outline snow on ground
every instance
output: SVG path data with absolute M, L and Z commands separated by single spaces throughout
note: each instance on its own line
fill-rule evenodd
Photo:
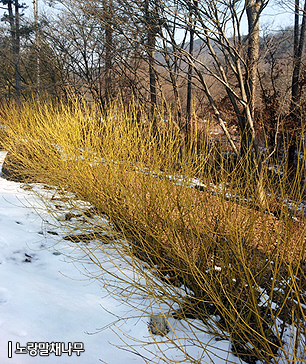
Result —
M 104 281 L 90 280 L 84 275 L 83 265 L 77 262 L 72 265 L 73 259 L 64 253 L 72 244 L 62 239 L 64 232 L 52 224 L 52 219 L 45 214 L 38 215 L 34 208 L 41 209 L 42 205 L 32 192 L 19 183 L 8 181 L 0 176 L 0 363 L 25 364 L 32 363 L 81 364 L 106 363 L 110 364 L 149 363 L 163 362 L 158 359 L 160 351 L 167 352 L 167 356 L 177 359 L 182 359 L 181 352 L 170 343 L 168 339 L 175 336 L 171 329 L 166 337 L 154 337 L 160 342 L 159 349 L 155 344 L 152 335 L 148 332 L 149 312 L 145 314 L 124 304 L 117 298 L 109 294 Z M 222 340 L 202 331 L 197 332 L 202 345 L 198 347 L 193 335 L 187 328 L 183 331 L 183 322 L 172 319 L 171 325 L 176 328 L 176 333 L 181 339 L 180 344 L 195 358 L 202 358 L 199 362 L 220 364 L 240 361 L 229 352 L 230 341 Z M 70 342 L 72 349 L 84 349 L 84 351 L 63 352 L 61 356 L 54 352 L 61 347 L 59 343 L 64 343 L 67 351 Z M 101 259 L 113 269 L 112 264 L 105 255 Z M 0 168 L 6 153 L 0 152 Z M 18 348 L 24 348 L 25 353 L 15 353 Z M 28 351 L 38 346 L 42 351 Z M 146 303 L 146 297 L 143 297 L 142 308 Z M 202 353 L 206 344 L 208 352 Z M 135 345 L 135 350 L 128 345 Z M 135 301 L 134 306 L 141 305 Z

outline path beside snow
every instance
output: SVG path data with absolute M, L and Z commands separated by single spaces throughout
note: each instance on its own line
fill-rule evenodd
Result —
M 124 345 L 114 331 L 109 328 L 90 336 L 88 333 L 93 333 L 115 321 L 117 317 L 132 317 L 141 315 L 137 311 L 125 306 L 112 297 L 108 296 L 106 291 L 98 281 L 90 281 L 82 275 L 64 254 L 56 255 L 61 249 L 65 249 L 65 241 L 58 242 L 63 234 L 60 230 L 53 227 L 52 231 L 60 235 L 53 235 L 47 232 L 51 229 L 47 222 L 42 220 L 31 206 L 40 206 L 34 195 L 19 183 L 7 181 L 0 176 L 0 363 L 25 364 L 31 363 L 78 364 L 88 364 L 101 363 L 116 364 L 143 363 L 141 356 L 115 347 Z M 15 354 L 17 341 L 23 348 L 30 342 L 63 342 L 67 348 L 68 343 L 83 342 L 85 351 L 78 356 L 74 352 L 70 357 L 66 352 L 60 356 L 50 353 L 43 357 L 26 354 Z M 142 341 L 152 342 L 148 329 L 148 316 L 121 321 L 121 329 L 128 335 Z M 208 342 L 228 351 L 229 342 L 224 340 L 216 341 L 211 335 L 202 333 L 203 343 Z M 211 354 L 214 363 L 223 364 L 225 360 L 216 358 L 213 353 L 236 362 L 240 362 L 232 354 L 217 352 L 215 348 Z M 143 347 L 138 350 L 146 357 L 154 359 L 154 355 L 147 352 Z M 8 358 L 9 342 L 12 342 L 12 358 Z M 175 358 L 177 350 L 168 348 L 169 353 Z M 6 152 L 0 152 L 0 168 Z M 162 338 L 164 342 L 161 346 L 163 351 L 167 348 L 166 338 Z M 195 346 L 190 348 L 190 352 L 194 354 L 199 350 Z M 201 363 L 211 362 L 207 356 Z M 131 345 L 134 340 L 124 337 Z M 150 348 L 154 353 L 158 349 Z M 178 332 L 182 334 L 178 325 Z

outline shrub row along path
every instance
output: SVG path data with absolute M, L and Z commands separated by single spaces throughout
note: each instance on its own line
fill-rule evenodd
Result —
M 70 248 L 74 243 L 63 239 L 65 233 L 58 228 L 52 219 L 43 209 L 42 203 L 33 195 L 33 190 L 42 188 L 38 185 L 32 185 L 32 189 L 20 183 L 8 181 L 0 175 L 0 360 L 2 364 L 54 363 L 59 364 L 86 364 L 103 363 L 114 364 L 143 363 L 146 357 L 152 363 L 158 362 L 159 350 L 167 351 L 167 355 L 176 360 L 183 358 L 177 349 L 169 349 L 169 338 L 175 337 L 171 329 L 165 338 L 158 335 L 159 349 L 153 345 L 154 337 L 147 331 L 150 314 L 146 315 L 124 304 L 115 297 L 111 296 L 98 280 L 89 280 L 84 274 L 84 265 L 77 261 L 79 252 Z M 199 332 L 198 336 L 203 346 L 207 343 L 209 350 L 209 356 L 202 352 L 193 343 L 193 334 L 183 329 L 184 322 L 168 319 L 190 356 L 203 358 L 200 362 L 222 364 L 228 362 L 240 362 L 237 358 L 228 352 L 230 342 L 218 339 L 207 333 Z M 40 342 L 41 348 L 47 347 L 45 343 L 52 343 L 53 350 L 60 343 L 64 343 L 67 350 L 69 341 L 74 349 L 81 348 L 74 343 L 82 342 L 85 352 L 62 353 L 61 356 L 47 350 L 20 354 L 15 353 L 18 343 L 20 347 L 34 346 Z M 0 150 L 0 169 L 6 153 Z M 87 270 L 92 269 L 91 265 L 86 263 Z M 146 304 L 145 296 L 142 305 Z

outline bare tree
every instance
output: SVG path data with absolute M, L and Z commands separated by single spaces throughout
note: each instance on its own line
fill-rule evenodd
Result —
M 207 52 L 210 56 L 211 61 L 203 60 L 182 48 L 179 49 L 180 53 L 192 67 L 199 82 L 210 103 L 219 122 L 234 150 L 237 150 L 218 109 L 216 101 L 207 82 L 207 77 L 212 77 L 222 86 L 230 101 L 236 114 L 241 136 L 241 155 L 246 157 L 249 153 L 253 155 L 252 159 L 260 170 L 260 158 L 254 123 L 254 110 L 256 90 L 259 49 L 259 24 L 260 16 L 269 1 L 249 0 L 242 1 L 204 1 L 200 2 L 184 0 L 180 2 L 181 8 L 185 8 L 186 13 L 192 8 L 197 20 L 197 25 L 194 29 L 194 36 L 206 45 Z M 241 32 L 241 24 L 243 17 L 247 17 L 248 27 L 248 32 L 245 37 Z M 191 25 L 182 14 L 179 25 L 183 30 Z M 233 30 L 229 35 L 229 28 Z
M 304 2 L 304 6 L 302 12 L 302 21 L 300 26 L 300 15 L 301 11 L 300 7 L 299 0 L 295 0 L 294 35 L 293 65 L 292 86 L 292 92 L 291 109 L 294 114 L 296 114 L 299 108 L 300 98 L 300 76 L 301 64 L 303 49 L 305 41 L 306 21 L 306 1 Z
M 292 91 L 291 95 L 290 116 L 293 122 L 291 125 L 295 130 L 300 121 L 301 109 L 300 105 L 301 97 L 300 78 L 302 58 L 303 50 L 305 41 L 306 21 L 306 2 L 305 0 L 303 9 L 300 8 L 299 0 L 295 0 L 294 32 L 293 62 L 292 84 L 291 91 Z M 291 141 L 289 146 L 288 155 L 288 162 L 293 164 L 294 160 L 296 151 L 296 134 L 294 130 L 291 133 Z M 300 16 L 303 19 L 300 26 Z M 299 15 L 302 11 L 302 16 Z
M 147 46 L 146 44 L 147 49 L 149 64 L 150 93 L 151 104 L 153 108 L 156 107 L 157 100 L 156 89 L 156 80 L 155 61 L 154 63 L 155 55 L 155 48 L 157 29 L 157 24 L 158 20 L 157 16 L 156 3 L 153 3 L 152 7 L 149 0 L 145 0 L 144 7 L 145 22 L 147 29 Z
M 91 17 L 87 7 L 84 12 L 85 3 L 80 2 L 77 4 L 73 1 L 65 1 L 64 7 L 54 20 L 49 20 L 48 25 L 44 31 L 46 39 L 60 59 L 64 66 L 67 72 L 66 77 L 67 86 L 72 88 L 76 92 L 84 93 L 89 92 L 95 101 L 104 105 L 110 95 L 111 79 L 111 70 L 106 68 L 111 66 L 110 44 L 103 41 L 106 37 L 105 26 L 100 24 L 95 18 Z M 103 3 L 100 3 L 101 7 L 97 11 L 104 13 Z M 108 34 L 108 43 L 110 40 L 111 34 Z
M 190 134 L 190 125 L 191 115 L 192 93 L 192 73 L 193 69 L 192 64 L 189 63 L 188 67 L 187 78 L 187 105 L 186 110 L 187 114 L 186 127 L 186 135 Z M 189 53 L 192 58 L 194 55 L 194 29 L 195 25 L 194 23 L 193 8 L 190 2 L 189 9 Z M 196 7 L 197 6 L 197 2 L 195 2 Z
M 10 26 L 11 40 L 13 59 L 14 66 L 15 72 L 15 86 L 17 101 L 20 105 L 21 99 L 21 83 L 20 60 L 20 17 L 22 14 L 21 10 L 25 8 L 25 4 L 19 4 L 19 0 L 2 0 L 1 2 L 8 12 L 9 13 L 4 15 L 3 20 L 7 20 Z
M 35 36 L 36 57 L 36 95 L 37 99 L 39 99 L 40 89 L 40 57 L 39 53 L 40 45 L 39 27 L 38 16 L 39 0 L 33 0 L 34 16 Z

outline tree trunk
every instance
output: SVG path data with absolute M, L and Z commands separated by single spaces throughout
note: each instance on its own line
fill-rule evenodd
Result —
M 21 102 L 21 84 L 20 63 L 20 37 L 19 8 L 19 4 L 18 0 L 15 0 L 15 16 L 13 10 L 13 0 L 8 0 L 7 4 L 8 6 L 9 19 L 11 35 L 12 49 L 14 66 L 15 74 L 15 84 L 17 103 L 20 104 Z
M 192 73 L 193 67 L 191 63 L 189 62 L 188 66 L 187 81 L 187 106 L 186 108 L 187 114 L 185 132 L 185 139 L 187 143 L 188 141 L 188 136 L 190 135 L 191 127 L 190 122 L 191 124 L 191 115 L 192 93 Z M 193 57 L 194 45 L 194 28 L 192 7 L 190 3 L 189 18 L 189 32 L 190 36 L 189 49 L 189 53 L 191 58 Z
M 260 15 L 263 9 L 263 0 L 246 0 L 245 3 L 248 22 L 248 44 L 247 63 L 246 92 L 248 103 L 244 109 L 245 111 L 245 116 L 246 120 L 245 127 L 242 131 L 242 152 L 248 154 L 252 157 L 247 159 L 251 162 L 251 167 L 255 167 L 257 178 L 257 184 L 256 189 L 260 208 L 264 209 L 268 208 L 265 191 L 263 186 L 262 165 L 261 157 L 259 151 L 257 139 L 255 133 L 254 121 L 255 101 L 259 53 L 259 21 Z
M 20 105 L 21 99 L 21 83 L 20 62 L 20 34 L 19 9 L 19 5 L 18 0 L 15 0 L 15 52 L 16 58 L 15 71 L 16 89 L 17 97 L 17 101 Z
M 108 104 L 112 97 L 112 60 L 113 32 L 111 23 L 112 19 L 113 9 L 113 5 L 112 0 L 103 0 L 103 6 L 105 33 L 105 90 L 104 99 L 106 104 Z
M 36 56 L 36 96 L 37 100 L 39 100 L 40 90 L 40 59 L 39 55 L 40 41 L 39 33 L 38 18 L 38 0 L 33 0 L 34 13 L 35 31 L 35 36 Z
M 260 0 L 246 0 L 246 10 L 248 22 L 248 43 L 247 66 L 246 90 L 249 106 L 252 118 L 254 118 L 255 100 L 256 83 L 257 75 L 259 52 L 259 16 L 261 11 L 262 1 Z
M 156 35 L 157 29 L 156 25 L 157 21 L 157 14 L 156 9 L 151 10 L 149 4 L 149 0 L 145 0 L 145 16 L 147 31 L 147 49 L 149 68 L 150 97 L 151 106 L 152 122 L 153 133 L 155 134 L 157 126 L 156 124 L 157 122 L 155 115 L 155 111 L 157 103 L 156 82 L 155 59 Z
M 262 0 L 246 0 L 245 2 L 248 24 L 248 46 L 246 64 L 245 93 L 246 103 L 244 107 L 244 113 L 241 127 L 241 155 L 246 156 L 247 154 L 249 161 L 254 161 L 257 167 L 260 168 L 260 158 L 258 148 L 258 144 L 256 139 L 254 123 L 255 98 L 256 88 L 259 53 L 259 19 L 262 9 Z
M 299 0 L 295 0 L 295 10 L 294 31 L 294 35 L 293 68 L 291 92 L 292 92 L 290 110 L 290 118 L 293 123 L 294 128 L 299 124 L 300 116 L 300 74 L 302 54 L 305 41 L 306 21 L 306 0 L 304 3 L 304 7 L 302 19 L 301 29 L 299 29 L 299 15 L 300 11 L 299 4 Z M 293 131 L 291 137 L 290 143 L 288 151 L 288 164 L 293 164 L 296 150 L 296 138 L 295 131 Z
M 181 132 L 182 128 L 183 130 L 182 117 L 182 111 L 181 102 L 179 94 L 179 90 L 177 80 L 177 75 L 171 63 L 168 52 L 165 52 L 163 56 L 164 56 L 168 69 L 172 88 L 174 96 L 175 104 L 175 117 Z M 164 49 L 166 49 L 166 43 L 163 39 L 164 45 Z
M 306 2 L 305 0 L 301 27 L 299 31 L 299 0 L 295 0 L 295 11 L 294 34 L 294 46 L 293 67 L 292 86 L 292 90 L 291 111 L 298 111 L 300 98 L 299 87 L 300 71 L 301 65 L 301 61 L 305 39 L 306 21 Z

